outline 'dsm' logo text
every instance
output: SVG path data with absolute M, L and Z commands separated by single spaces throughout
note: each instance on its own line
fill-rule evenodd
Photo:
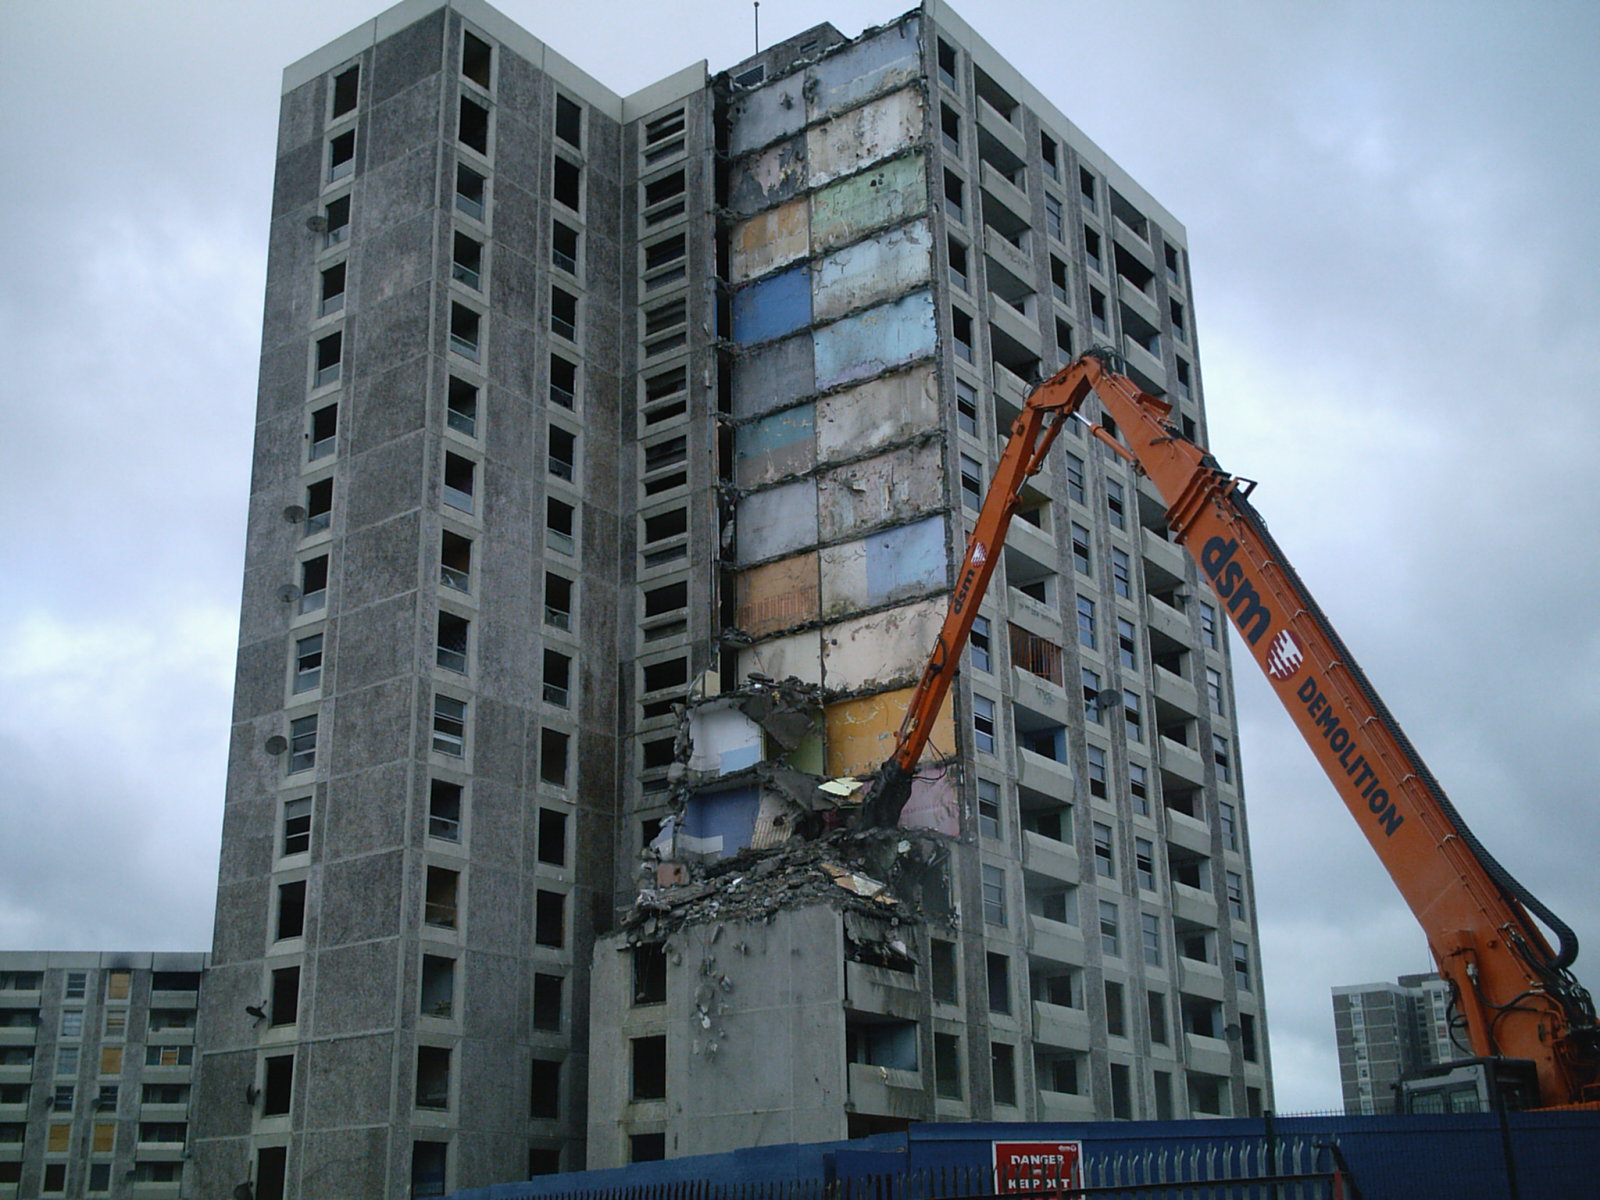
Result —
M 1237 540 L 1211 537 L 1202 549 L 1201 564 L 1209 578 L 1218 597 L 1224 601 L 1240 633 L 1251 645 L 1255 645 L 1274 623 L 1273 615 L 1261 595 L 1244 575 L 1244 568 L 1233 558 L 1239 548 Z

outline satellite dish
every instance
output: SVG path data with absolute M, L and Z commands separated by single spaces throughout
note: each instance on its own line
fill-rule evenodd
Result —
M 278 589 L 277 595 L 280 600 L 286 603 L 291 603 L 300 597 L 300 590 L 296 585 L 290 584 L 285 584 Z
M 1110 688 L 1100 691 L 1096 696 L 1096 704 L 1105 707 L 1114 707 L 1122 703 L 1124 694 L 1121 689 Z
M 317 214 L 308 217 L 306 223 L 308 230 L 314 233 L 321 234 L 326 233 L 329 227 L 326 215 Z
M 288 747 L 288 740 L 281 735 L 274 735 L 265 740 L 264 747 L 269 754 L 278 755 L 284 752 Z
M 285 521 L 291 524 L 297 524 L 304 520 L 306 515 L 306 511 L 302 506 L 296 505 L 292 505 L 285 508 L 283 513 Z

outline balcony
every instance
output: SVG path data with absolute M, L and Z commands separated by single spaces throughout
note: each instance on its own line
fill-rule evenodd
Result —
M 987 160 L 980 166 L 980 182 L 983 189 L 991 197 L 1008 208 L 1024 223 L 1031 223 L 1031 206 L 1027 194 Z
M 894 1016 L 910 1020 L 916 1018 L 919 993 L 917 976 L 912 972 L 903 972 L 854 961 L 845 961 L 845 1001 L 853 1011 Z
M 1191 717 L 1197 716 L 1200 711 L 1197 689 L 1188 680 L 1158 665 L 1153 669 L 1156 685 L 1155 694 L 1158 701 L 1170 705 Z
M 1219 918 L 1218 907 L 1214 897 L 1205 890 L 1173 881 L 1171 885 L 1174 917 L 1209 927 L 1216 927 Z M 1183 817 L 1179 814 L 1168 814 L 1178 821 L 1187 821 L 1193 819 Z
M 1228 1043 L 1223 1039 L 1186 1032 L 1184 1036 L 1186 1065 L 1190 1069 L 1212 1074 L 1226 1076 L 1230 1071 L 1231 1056 Z
M 1124 335 L 1122 339 L 1124 360 L 1130 371 L 1144 390 L 1160 395 L 1165 391 L 1166 371 L 1160 359 L 1131 336 Z
M 1033 1002 L 1033 1038 L 1034 1042 L 1064 1049 L 1089 1050 L 1092 1043 L 1091 1023 L 1087 1011 L 1038 1001 Z
M 1141 528 L 1141 549 L 1145 559 L 1161 568 L 1165 572 L 1180 579 L 1185 577 L 1185 567 L 1188 556 L 1183 548 L 1167 539 L 1152 529 Z
M 847 1069 L 847 1088 L 849 1099 L 857 1112 L 925 1120 L 932 1115 L 926 1101 L 920 1072 L 851 1062 Z
M 1209 827 L 1203 821 L 1168 808 L 1166 813 L 1167 817 L 1168 839 L 1171 844 L 1196 853 L 1202 856 L 1209 856 L 1211 852 L 1211 836 Z
M 1152 596 L 1147 606 L 1147 620 L 1152 630 L 1158 631 L 1185 647 L 1191 645 L 1192 636 L 1188 619 L 1186 615 L 1170 605 Z
M 1031 259 L 1025 250 L 1010 238 L 992 226 L 986 226 L 984 232 L 984 250 L 993 258 L 1019 277 L 1031 279 L 1033 267 Z
M 1216 965 L 1180 957 L 1180 983 L 1184 993 L 1219 1002 L 1223 999 L 1224 985 L 1221 968 Z
M 1160 738 L 1161 754 L 1161 767 L 1191 784 L 1199 785 L 1204 783 L 1204 771 L 1202 759 L 1197 751 L 1163 734 Z
M 991 138 L 1019 161 L 1025 161 L 1027 157 L 1027 146 L 1022 132 L 984 98 L 980 97 L 976 106 L 978 127 L 980 131 L 980 148 L 989 150 L 991 156 L 995 149 L 983 145 L 986 136 Z
M 1063 1122 L 1091 1121 L 1096 1119 L 1092 1097 L 1055 1092 L 1041 1089 L 1038 1094 L 1038 1119 L 1042 1121 Z
M 1029 293 L 1014 302 L 991 291 L 989 298 L 990 319 L 992 327 L 1000 331 L 1036 356 L 1038 352 L 1039 334 L 1034 308 L 1036 300 L 1034 294 Z M 1023 307 L 1020 311 L 1016 303 L 1021 303 Z
M 1079 927 L 1030 913 L 1027 917 L 1029 934 L 1027 947 L 1030 953 L 1039 957 L 1062 963 L 1082 962 L 1086 952 L 1082 933 Z
M 1074 883 L 1079 880 L 1079 866 L 1076 848 L 1072 845 L 1033 831 L 1024 831 L 1022 835 L 1023 861 L 1026 870 L 1053 880 Z
M 1047 758 L 1030 750 L 1020 748 L 1017 752 L 1018 762 L 1018 779 L 1022 786 L 1053 797 L 1066 798 L 1073 794 L 1073 778 L 1070 763 Z

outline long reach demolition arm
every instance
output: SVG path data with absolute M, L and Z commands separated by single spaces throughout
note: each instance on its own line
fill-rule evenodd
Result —
M 1473 836 L 1246 499 L 1249 491 L 1169 422 L 1170 406 L 1111 369 L 1117 358 L 1108 351 L 1090 351 L 1035 388 L 1016 420 L 967 545 L 945 619 L 901 725 L 894 752 L 880 770 L 859 817 L 864 825 L 893 826 L 908 798 L 914 771 L 945 700 L 1027 479 L 1039 471 L 1054 440 L 1093 392 L 1117 433 L 1090 422 L 1091 433 L 1153 482 L 1167 504 L 1167 523 L 1174 539 L 1193 556 L 1247 647 L 1421 924 L 1441 975 L 1450 982 L 1473 1050 L 1478 1056 L 1532 1060 L 1544 1107 L 1600 1100 L 1600 1042 L 1592 1000 L 1568 970 L 1578 951 L 1572 931 L 1515 881 Z M 1560 949 L 1554 951 L 1530 913 L 1554 933 Z

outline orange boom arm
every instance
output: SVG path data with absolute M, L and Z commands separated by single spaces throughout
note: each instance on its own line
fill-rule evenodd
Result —
M 868 823 L 893 824 L 909 793 L 910 777 L 949 688 L 1026 478 L 1038 471 L 1053 439 L 1093 390 L 1122 439 L 1094 425 L 1094 434 L 1151 479 L 1167 504 L 1167 526 L 1198 564 L 1253 657 L 1421 924 L 1442 977 L 1450 981 L 1475 1054 L 1533 1061 L 1545 1106 L 1600 1098 L 1600 1043 L 1591 999 L 1567 970 L 1577 951 L 1571 931 L 1516 882 L 1474 838 L 1278 547 L 1236 480 L 1168 421 L 1170 406 L 1106 366 L 1110 355 L 1091 351 L 1036 388 L 1018 417 L 972 534 L 942 629 L 902 724 L 894 753 L 884 765 L 863 810 Z M 1561 950 L 1554 951 L 1530 912 L 1557 935 Z

